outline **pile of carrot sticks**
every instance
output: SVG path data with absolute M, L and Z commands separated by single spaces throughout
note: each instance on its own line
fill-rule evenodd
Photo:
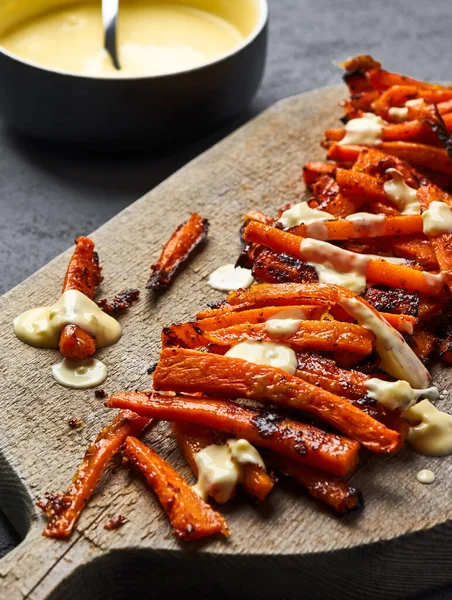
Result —
M 192 540 L 215 534 L 229 535 L 226 521 L 163 458 L 136 438 L 156 421 L 167 421 L 195 478 L 199 474 L 195 457 L 203 448 L 235 438 L 245 438 L 261 452 L 266 468 L 250 463 L 244 469 L 240 485 L 253 501 L 263 502 L 274 486 L 278 475 L 293 478 L 308 494 L 340 515 L 362 507 L 362 495 L 347 479 L 359 465 L 359 453 L 394 454 L 403 446 L 409 427 L 400 410 L 391 410 L 368 396 L 366 382 L 372 377 L 390 379 L 379 356 L 376 335 L 343 309 L 343 298 L 359 304 L 393 332 L 422 368 L 436 358 L 452 363 L 451 289 L 452 279 L 452 233 L 425 235 L 422 214 L 436 201 L 452 207 L 452 165 L 448 132 L 452 130 L 452 88 L 421 82 L 382 69 L 380 64 L 369 56 L 360 56 L 344 62 L 344 78 L 351 94 L 343 104 L 345 127 L 326 130 L 323 143 L 328 152 L 326 162 L 310 162 L 303 166 L 303 177 L 309 192 L 308 208 L 330 214 L 319 229 L 303 222 L 285 228 L 283 217 L 290 204 L 269 215 L 256 210 L 246 213 L 242 230 L 244 247 L 236 265 L 251 269 L 257 285 L 232 292 L 216 306 L 201 310 L 191 322 L 170 325 L 162 331 L 162 353 L 153 377 L 153 390 L 115 393 L 105 404 L 121 411 L 93 442 L 68 490 L 62 494 L 47 494 L 39 503 L 50 519 L 44 533 L 51 537 L 69 537 L 104 468 L 119 450 L 141 471 L 160 500 L 179 539 Z M 297 367 L 292 375 L 276 367 L 226 355 L 229 349 L 245 341 L 274 342 L 264 324 L 283 309 L 301 309 L 304 315 L 297 330 L 278 340 L 296 353 Z M 364 272 L 367 287 L 358 294 L 334 284 L 319 283 L 319 274 L 305 253 L 302 241 L 313 239 L 366 258 Z M 370 144 L 344 144 L 348 122 L 379 117 L 380 138 Z M 184 243 L 184 230 L 178 230 L 176 243 L 167 243 L 161 264 L 179 265 L 172 255 L 181 244 L 187 251 L 204 235 L 205 223 L 198 218 Z M 386 193 L 387 184 L 393 180 L 395 171 L 420 205 L 418 212 L 407 212 Z M 358 213 L 378 216 L 378 226 L 369 226 L 372 221 L 347 218 Z M 156 266 L 150 288 L 168 283 Z

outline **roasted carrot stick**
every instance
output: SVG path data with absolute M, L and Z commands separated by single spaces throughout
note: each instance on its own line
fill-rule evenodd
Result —
M 224 518 L 210 507 L 185 481 L 169 464 L 152 449 L 144 444 L 134 437 L 129 436 L 126 440 L 125 453 L 134 464 L 138 467 L 145 477 L 148 484 L 154 491 L 167 514 L 177 537 L 185 541 L 197 540 L 220 533 L 225 536 L 229 535 L 228 527 Z
M 68 489 L 62 494 L 53 494 L 47 493 L 44 498 L 39 500 L 37 504 L 47 515 L 50 519 L 44 531 L 44 536 L 58 538 L 66 538 L 70 536 L 81 513 L 88 501 L 97 483 L 111 459 L 120 449 L 129 435 L 138 435 L 150 422 L 149 418 L 139 416 L 132 412 L 126 410 L 117 415 L 112 422 L 101 431 L 86 452 L 83 460 Z
M 392 250 L 394 255 L 398 257 L 402 257 L 410 260 L 414 260 L 425 269 L 431 271 L 435 271 L 439 270 L 439 266 L 436 257 L 429 240 L 419 236 L 402 236 L 393 240 L 392 241 Z
M 306 263 L 284 253 L 278 253 L 271 250 L 269 248 L 261 247 L 262 249 L 255 259 L 251 266 L 254 279 L 260 282 L 273 283 L 284 283 L 293 281 L 300 282 L 316 282 L 318 278 L 314 268 Z
M 324 420 L 346 435 L 360 442 L 372 451 L 379 452 L 392 452 L 398 450 L 401 442 L 399 434 L 391 431 L 343 399 L 276 368 L 264 365 L 259 365 L 240 359 L 183 349 L 168 348 L 162 351 L 160 361 L 154 373 L 154 385 L 157 389 L 191 393 L 198 392 L 232 398 L 249 398 L 266 403 L 270 402 L 286 408 L 292 408 L 308 412 Z
M 337 167 L 336 163 L 313 162 L 307 162 L 303 167 L 303 178 L 305 183 L 310 186 L 314 184 L 321 176 L 325 175 L 329 175 L 334 176 L 335 171 Z
M 367 74 L 368 80 L 373 89 L 378 90 L 385 90 L 395 85 L 414 86 L 420 89 L 434 90 L 439 89 L 448 89 L 443 86 L 420 81 L 406 76 L 390 72 L 380 68 L 371 69 Z
M 452 290 L 452 233 L 442 233 L 440 235 L 429 237 L 430 244 L 433 249 L 435 256 L 449 288 Z M 427 185 L 419 188 L 418 195 L 422 211 L 426 211 L 432 202 L 444 202 L 450 207 L 451 201 L 450 196 L 435 186 L 431 185 Z
M 337 218 L 342 218 L 358 211 L 365 200 L 364 196 L 357 195 L 357 194 L 349 196 L 341 192 L 339 185 L 334 178 L 328 175 L 323 175 L 313 186 L 314 199 L 317 203 L 317 208 L 330 213 Z
M 344 351 L 352 352 L 364 356 L 372 352 L 373 335 L 369 331 L 358 325 L 331 320 L 306 320 L 301 322 L 296 332 L 276 340 L 290 346 L 296 350 L 314 350 L 328 352 Z M 245 323 L 205 333 L 204 334 L 211 344 L 232 346 L 244 341 L 251 340 L 266 342 L 275 342 L 275 336 L 268 332 L 265 324 L 252 324 Z
M 333 220 L 323 222 L 323 229 L 314 229 L 308 225 L 300 225 L 292 228 L 288 231 L 297 236 L 316 238 L 324 240 L 345 240 L 357 238 L 392 236 L 403 235 L 422 234 L 423 228 L 422 219 L 420 215 L 403 215 L 399 216 L 390 216 L 377 220 L 369 221 L 361 220 L 353 221 L 345 219 Z M 320 231 L 321 235 L 315 235 Z
M 246 213 L 243 218 L 244 223 L 245 223 L 251 220 L 256 221 L 267 224 L 272 224 L 275 220 L 274 218 L 260 211 L 251 210 Z
M 382 132 L 381 136 L 382 142 L 404 141 L 431 145 L 438 146 L 441 144 L 429 124 L 418 120 L 414 120 L 401 123 L 384 125 L 382 128 Z M 326 129 L 325 136 L 327 141 L 336 143 L 343 139 L 345 135 L 345 129 Z
M 411 142 L 385 142 L 377 146 L 379 150 L 386 153 L 400 158 L 416 167 L 421 167 L 449 175 L 452 175 L 452 162 L 445 149 Z M 335 160 L 339 162 L 354 162 L 357 158 L 360 152 L 363 147 L 355 145 L 339 145 L 335 144 L 329 147 L 327 155 L 328 159 Z
M 390 263 L 384 260 L 369 259 L 365 270 L 366 278 L 373 283 L 388 285 L 392 287 L 398 287 L 408 290 L 413 290 L 433 296 L 439 295 L 444 287 L 444 282 L 439 278 L 406 266 Z M 244 239 L 249 242 L 262 244 L 278 252 L 284 252 L 302 260 L 307 258 L 301 247 L 300 237 L 273 227 L 254 222 L 250 222 L 244 230 Z
M 208 428 L 199 426 L 186 422 L 179 421 L 172 423 L 172 430 L 177 442 L 195 477 L 198 478 L 198 470 L 195 458 L 196 454 L 205 448 L 215 443 L 214 437 Z M 274 486 L 274 482 L 270 476 L 262 469 L 258 465 L 251 463 L 242 464 L 242 470 L 243 476 L 241 484 L 246 493 L 256 502 L 262 503 Z
M 357 465 L 359 444 L 342 436 L 326 432 L 316 427 L 286 418 L 271 412 L 247 408 L 226 400 L 185 396 L 169 396 L 151 392 L 116 393 L 106 402 L 107 406 L 129 408 L 144 416 L 172 421 L 183 421 L 215 429 L 247 440 L 256 445 L 271 449 L 295 460 L 340 476 L 350 473 Z
M 263 323 L 282 310 L 281 307 L 266 307 L 261 309 L 257 309 L 239 312 L 230 312 L 199 321 L 185 323 L 172 325 L 163 329 L 162 334 L 162 346 L 175 346 L 193 348 L 198 348 L 210 344 L 210 339 L 203 333 L 243 324 L 254 324 Z M 296 309 L 301 318 L 306 319 L 319 319 L 324 312 L 324 308 L 319 306 L 300 306 L 296 307 L 286 307 Z
M 207 220 L 202 218 L 196 213 L 192 213 L 189 219 L 175 230 L 168 241 L 165 245 L 156 264 L 151 266 L 152 274 L 146 286 L 148 289 L 159 290 L 167 288 L 171 283 L 177 269 L 190 255 L 198 245 L 204 241 L 207 236 L 209 224 Z
M 94 299 L 96 288 L 102 280 L 98 257 L 97 253 L 94 250 L 94 242 L 86 237 L 80 237 L 75 240 L 76 247 L 68 266 L 63 286 L 62 293 L 71 290 L 78 290 L 92 300 Z M 67 325 L 63 330 L 60 337 L 59 348 L 61 353 L 68 358 L 73 359 L 84 359 L 92 355 L 96 351 L 95 340 L 91 335 L 84 331 L 80 327 L 73 325 Z
M 337 515 L 344 515 L 363 507 L 363 499 L 360 491 L 341 479 L 332 476 L 315 469 L 300 464 L 280 455 L 270 452 L 266 452 L 265 458 L 270 464 L 274 466 L 284 475 L 291 478 L 305 489 L 309 495 L 330 507 Z

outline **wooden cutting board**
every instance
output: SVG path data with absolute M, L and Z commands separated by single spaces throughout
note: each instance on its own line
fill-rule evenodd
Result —
M 177 542 L 156 499 L 140 478 L 117 466 L 103 478 L 69 542 L 42 538 L 43 520 L 33 502 L 46 491 L 62 491 L 67 486 L 91 439 L 112 416 L 92 390 L 78 391 L 62 388 L 50 377 L 50 366 L 58 360 L 58 352 L 27 347 L 14 337 L 11 326 L 13 316 L 28 308 L 54 302 L 59 296 L 67 262 L 70 249 L 1 299 L 1 334 L 0 505 L 24 538 L 20 545 L 0 561 L 0 598 L 96 599 L 174 597 L 198 592 L 200 597 L 231 598 L 402 598 L 452 582 L 451 458 L 435 459 L 419 456 L 406 447 L 396 458 L 366 457 L 351 481 L 362 489 L 367 504 L 362 515 L 338 520 L 295 487 L 280 485 L 263 506 L 256 509 L 242 499 L 222 509 L 230 524 L 232 538 L 188 545 Z M 325 88 L 282 101 L 208 151 L 93 233 L 106 276 L 100 294 L 109 296 L 127 286 L 142 289 L 141 299 L 121 320 L 124 335 L 117 344 L 98 353 L 108 365 L 110 374 L 104 386 L 107 392 L 150 387 L 151 377 L 146 371 L 159 357 L 161 327 L 193 317 L 198 308 L 222 295 L 206 286 L 207 275 L 217 266 L 235 260 L 239 250 L 238 232 L 243 214 L 250 208 L 274 211 L 283 204 L 300 198 L 304 191 L 300 170 L 305 161 L 325 157 L 319 143 L 324 129 L 335 124 L 341 112 L 336 103 L 346 93 L 343 88 Z M 193 210 L 208 218 L 211 225 L 208 246 L 180 273 L 172 288 L 157 300 L 145 291 L 150 266 L 170 233 Z M 163 422 L 148 433 L 146 439 L 186 477 L 191 476 Z M 445 394 L 438 406 L 451 409 L 452 371 L 441 365 L 435 369 L 435 382 Z M 417 470 L 427 467 L 437 472 L 435 484 L 423 487 L 416 479 Z M 102 526 L 118 512 L 129 519 L 119 530 L 107 531 Z M 68 420 L 76 416 L 85 423 L 81 430 L 70 430 Z

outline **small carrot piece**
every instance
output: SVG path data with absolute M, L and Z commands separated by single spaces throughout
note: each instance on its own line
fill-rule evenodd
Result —
M 295 350 L 314 350 L 326 352 L 346 351 L 356 353 L 362 356 L 372 353 L 373 334 L 359 325 L 332 320 L 305 320 L 300 323 L 297 332 L 277 339 Z M 258 324 L 243 323 L 242 324 L 204 333 L 205 337 L 213 344 L 223 346 L 233 346 L 239 343 L 250 340 L 256 340 L 260 342 L 274 342 L 276 338 L 266 331 L 266 323 Z
M 327 474 L 320 471 L 295 462 L 285 457 L 271 453 L 266 453 L 265 458 L 284 475 L 292 479 L 306 490 L 309 495 L 331 508 L 336 515 L 344 515 L 363 507 L 363 499 L 360 491 L 341 479 Z
M 307 162 L 303 167 L 303 178 L 306 185 L 312 186 L 321 176 L 326 175 L 334 176 L 337 166 L 335 163 L 313 162 Z
M 196 213 L 192 213 L 189 219 L 178 227 L 172 234 L 170 238 L 163 248 L 157 263 L 151 266 L 152 274 L 146 286 L 149 289 L 158 290 L 162 290 L 168 287 L 171 283 L 177 269 L 206 238 L 208 233 L 209 224 L 207 220 L 202 218 Z
M 431 271 L 435 271 L 439 270 L 439 266 L 436 257 L 429 240 L 419 236 L 404 236 L 392 240 L 392 246 L 393 254 L 398 257 L 402 257 L 410 260 L 414 260 L 425 269 Z
M 186 422 L 172 422 L 172 430 L 177 442 L 195 477 L 198 478 L 198 468 L 195 459 L 196 454 L 205 448 L 215 443 L 214 437 L 208 428 L 199 426 Z M 252 463 L 246 463 L 242 465 L 242 479 L 241 484 L 246 493 L 257 502 L 262 503 L 274 486 L 274 482 L 270 476 L 261 468 L 257 465 Z
M 357 464 L 359 446 L 357 442 L 336 434 L 326 432 L 316 427 L 290 419 L 268 411 L 247 408 L 226 400 L 178 395 L 170 396 L 147 391 L 114 394 L 105 404 L 110 407 L 131 409 L 144 416 L 171 421 L 183 421 L 219 430 L 239 438 L 247 439 L 250 443 L 270 449 L 303 463 L 340 476 L 344 476 L 352 471 Z
M 368 223 L 357 221 L 352 221 L 345 219 L 331 220 L 323 222 L 322 235 L 316 236 L 316 230 L 307 225 L 301 225 L 291 228 L 288 232 L 303 237 L 308 237 L 331 241 L 375 237 L 422 234 L 423 228 L 422 219 L 420 215 L 403 215 L 399 216 L 389 216 L 379 221 L 370 222 Z
M 98 257 L 97 253 L 94 250 L 94 242 L 88 238 L 82 236 L 75 240 L 75 249 L 68 266 L 63 285 L 62 293 L 71 290 L 76 290 L 82 293 L 92 300 L 94 299 L 96 288 L 102 280 Z M 59 344 L 60 352 L 66 357 L 71 359 L 80 360 L 87 358 L 96 352 L 95 338 L 76 325 L 67 325 L 61 333 Z
M 267 224 L 272 224 L 275 220 L 274 218 L 260 211 L 251 210 L 246 213 L 243 218 L 244 223 L 245 223 L 251 220 L 256 221 Z
M 373 283 L 388 285 L 393 287 L 416 291 L 433 296 L 439 295 L 444 287 L 444 283 L 441 279 L 409 267 L 390 263 L 384 260 L 369 259 L 366 268 L 366 278 Z M 243 238 L 247 241 L 262 244 L 278 252 L 284 252 L 302 260 L 306 259 L 303 250 L 300 246 L 301 242 L 300 237 L 273 227 L 258 223 L 250 222 L 245 229 Z
M 220 533 L 225 536 L 229 535 L 228 527 L 224 518 L 210 507 L 185 481 L 169 464 L 152 449 L 144 444 L 134 437 L 129 436 L 126 440 L 125 452 L 134 465 L 138 467 L 145 477 L 148 484 L 157 496 L 168 517 L 177 537 L 185 541 L 197 540 Z
M 259 365 L 240 359 L 184 349 L 169 348 L 162 351 L 160 361 L 154 373 L 154 385 L 157 389 L 191 393 L 198 392 L 232 398 L 248 398 L 266 403 L 270 402 L 284 407 L 308 412 L 324 420 L 346 435 L 358 441 L 371 450 L 377 452 L 392 452 L 399 449 L 401 441 L 399 434 L 391 431 L 343 399 L 276 368 L 264 365 Z
M 150 422 L 149 418 L 141 417 L 134 413 L 126 410 L 117 415 L 110 424 L 101 431 L 86 452 L 83 460 L 68 489 L 62 494 L 46 494 L 44 498 L 39 500 L 37 504 L 47 515 L 50 519 L 43 533 L 46 537 L 61 538 L 66 538 L 70 536 L 81 513 L 90 498 L 95 487 L 111 459 L 120 449 L 129 435 L 138 435 Z

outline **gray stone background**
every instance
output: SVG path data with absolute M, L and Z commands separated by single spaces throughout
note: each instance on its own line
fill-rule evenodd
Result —
M 451 55 L 452 3 L 448 0 L 270 0 L 270 42 L 266 73 L 258 94 L 248 112 L 229 126 L 184 148 L 176 148 L 170 153 L 105 156 L 91 155 L 89 146 L 83 154 L 64 151 L 16 135 L 7 128 L 0 118 L 0 293 L 6 292 L 69 246 L 76 235 L 88 234 L 183 165 L 244 122 L 281 98 L 323 86 L 340 83 L 340 71 L 333 63 L 355 54 L 371 53 L 387 67 L 426 80 L 452 81 Z M 16 536 L 0 513 L 0 557 L 16 543 Z M 430 598 L 436 600 L 452 598 L 452 592 L 447 591 Z

